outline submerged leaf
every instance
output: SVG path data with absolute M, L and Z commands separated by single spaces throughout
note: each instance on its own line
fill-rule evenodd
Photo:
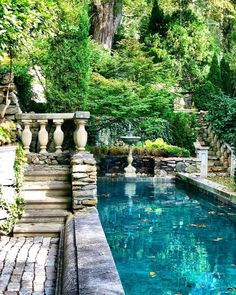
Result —
M 154 272 L 150 272 L 149 275 L 152 279 L 153 278 L 156 276 L 156 273 Z
M 223 238 L 222 237 L 218 237 L 215 239 L 212 240 L 215 241 L 217 242 L 223 240 Z
M 192 227 L 205 228 L 207 226 L 204 224 L 190 224 L 191 228 Z

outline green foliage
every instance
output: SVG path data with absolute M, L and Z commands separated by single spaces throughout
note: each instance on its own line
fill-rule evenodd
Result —
M 200 110 L 208 110 L 211 106 L 213 102 L 214 98 L 215 95 L 219 95 L 221 91 L 219 91 L 221 90 L 209 81 L 207 79 L 204 84 L 202 84 L 196 88 L 195 93 L 194 91 L 193 99 L 195 103 L 195 106 Z
M 169 121 L 171 125 L 172 136 L 172 140 L 171 143 L 180 147 L 182 147 L 188 150 L 193 154 L 195 152 L 193 144 L 196 140 L 196 130 L 195 132 L 196 124 L 196 120 L 195 115 L 191 114 L 179 113 L 174 113 L 169 116 Z
M 163 146 L 159 146 L 153 145 L 155 146 L 143 146 L 145 147 L 135 146 L 133 148 L 133 156 L 141 156 L 170 157 L 189 157 L 189 151 L 185 149 L 174 146 L 168 145 Z M 94 155 L 99 156 L 126 156 L 129 152 L 129 148 L 126 146 L 97 146 L 95 147 L 90 147 L 89 149 Z
M 165 16 L 163 11 L 160 7 L 158 1 L 159 0 L 154 0 L 149 23 L 149 31 L 152 35 L 158 33 L 161 37 L 165 37 L 167 32 L 168 24 L 167 18 Z
M 6 52 L 12 55 L 16 54 L 17 50 L 21 49 L 22 45 L 26 45 L 27 41 L 29 41 L 30 37 L 35 37 L 35 35 L 41 32 L 45 33 L 49 33 L 52 25 L 55 19 L 55 6 L 53 1 L 47 0 L 43 1 L 35 0 L 18 0 L 14 1 L 6 0 L 2 0 L 0 3 L 0 56 Z
M 23 182 L 24 174 L 24 167 L 23 167 L 26 162 L 27 164 L 27 157 L 25 152 L 23 148 L 22 149 L 22 145 L 18 143 L 17 146 L 15 163 L 14 164 L 14 168 L 16 183 L 16 192 L 19 193 L 20 193 Z
M 158 138 L 154 141 L 153 142 L 149 140 L 145 141 L 145 143 L 144 147 L 151 149 L 156 149 L 161 153 L 168 156 L 183 156 L 188 157 L 190 156 L 190 152 L 187 149 L 181 148 L 180 147 L 167 144 L 162 138 Z
M 0 233 L 6 235 L 8 235 L 12 230 L 16 222 L 21 216 L 24 210 L 24 202 L 21 196 L 16 196 L 13 203 L 11 204 L 10 204 L 4 200 L 1 196 L 1 191 L 0 193 L 0 208 L 4 208 L 9 215 L 9 216 L 5 222 L 0 226 Z
M 223 140 L 229 144 L 234 147 L 236 147 L 236 131 L 235 133 L 236 127 L 236 100 L 221 93 L 220 95 L 214 96 L 214 100 L 212 102 L 211 106 L 208 111 L 208 115 L 207 117 L 209 121 L 210 121 L 215 133 Z
M 222 88 L 222 79 L 221 75 L 220 66 L 218 61 L 218 57 L 217 54 L 214 54 L 211 64 L 210 70 L 207 78 L 212 84 L 219 88 Z
M 11 121 L 3 121 L 1 122 L 0 123 L 0 146 L 3 145 L 7 144 L 11 144 L 15 142 L 16 140 L 16 134 L 15 136 L 16 128 L 16 124 Z
M 221 73 L 222 85 L 222 89 L 225 95 L 232 96 L 232 75 L 229 63 L 226 60 L 224 56 L 221 60 L 220 67 Z
M 37 63 L 41 65 L 44 72 L 47 83 L 47 98 L 48 102 L 47 107 L 47 111 L 58 112 L 63 112 L 79 110 L 87 110 L 87 104 L 88 86 L 90 70 L 89 69 L 90 57 L 88 33 L 89 29 L 88 7 L 86 4 L 76 3 L 64 3 L 61 0 L 60 5 L 60 21 L 58 25 L 60 30 L 54 37 L 49 40 L 48 44 L 43 44 L 44 48 L 44 55 L 35 56 Z

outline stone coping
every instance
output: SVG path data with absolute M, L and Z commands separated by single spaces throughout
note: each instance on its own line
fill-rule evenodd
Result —
M 113 294 L 121 295 L 125 294 L 108 244 L 101 224 L 97 210 L 95 208 L 91 210 L 79 213 L 73 217 L 69 218 L 65 226 L 64 239 L 63 263 L 62 284 L 60 290 L 60 294 L 67 295 L 71 295 L 78 294 L 83 295 L 87 294 L 92 295 L 98 294 L 115 295 Z
M 162 183 L 171 182 L 175 182 L 176 177 L 172 176 L 160 177 L 150 177 L 146 176 L 142 177 L 129 177 L 121 176 L 117 177 L 117 176 L 112 177 L 106 176 L 100 176 L 102 177 L 98 177 L 98 179 L 106 180 L 119 181 L 124 180 L 122 181 L 133 182 L 149 182 Z
M 52 120 L 61 119 L 65 119 L 65 120 L 69 119 L 73 119 L 74 117 L 74 113 L 24 113 L 20 114 L 16 114 L 16 119 L 21 120 L 42 120 L 46 119 L 47 120 L 51 119 Z
M 217 183 L 200 177 L 185 173 L 177 173 L 176 177 L 181 180 L 187 183 L 188 183 L 213 194 L 217 197 L 217 199 L 224 203 L 233 207 L 236 207 L 236 192 L 230 192 L 227 188 L 226 186 Z

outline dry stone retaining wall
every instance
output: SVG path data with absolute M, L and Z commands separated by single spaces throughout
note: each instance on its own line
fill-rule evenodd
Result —
M 96 206 L 97 202 L 97 173 L 96 162 L 92 154 L 86 152 L 78 153 L 74 154 L 71 160 L 72 174 L 72 188 L 73 206 L 73 210 L 76 211 L 84 208 L 88 206 Z

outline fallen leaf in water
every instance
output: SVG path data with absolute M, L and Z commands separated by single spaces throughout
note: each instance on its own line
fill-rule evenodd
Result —
M 154 272 L 150 272 L 149 275 L 152 279 L 153 278 L 156 276 L 156 273 Z
M 207 226 L 204 224 L 190 224 L 191 228 L 192 227 L 205 228 Z
M 176 293 L 174 294 L 176 295 L 182 295 L 182 293 L 178 293 L 180 292 Z
M 212 215 L 217 213 L 214 211 L 207 211 L 209 212 L 207 213 Z
M 145 218 L 140 221 L 144 222 L 147 222 L 148 220 L 149 219 Z
M 217 242 L 223 240 L 223 238 L 222 237 L 218 237 L 215 239 L 212 240 L 215 241 Z
M 231 266 L 236 267 L 236 263 L 234 264 L 235 263 L 231 264 Z
M 227 215 L 234 216 L 236 215 L 236 213 L 229 212 L 231 213 L 227 213 Z
M 226 289 L 229 291 L 235 291 L 236 289 L 236 287 L 230 287 Z

